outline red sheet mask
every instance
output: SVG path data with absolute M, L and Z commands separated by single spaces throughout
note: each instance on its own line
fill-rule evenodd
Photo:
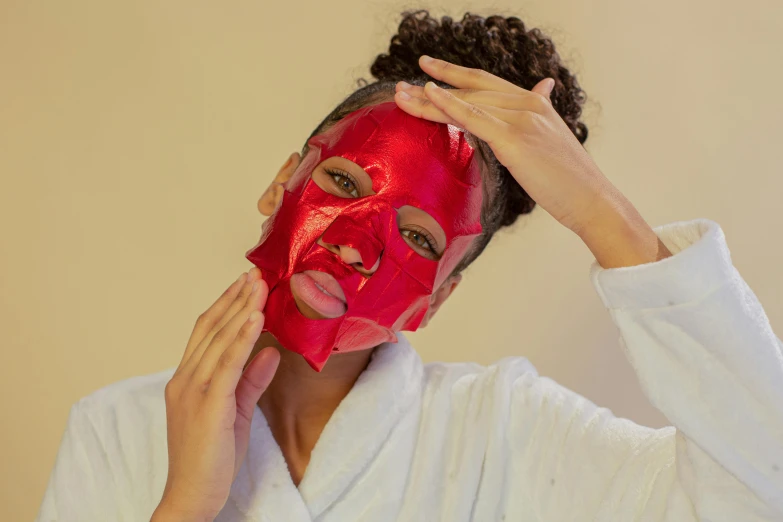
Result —
M 310 139 L 308 152 L 285 187 L 281 204 L 265 223 L 258 243 L 246 253 L 246 258 L 259 268 L 270 290 L 265 309 L 265 331 L 269 331 L 286 349 L 301 354 L 316 371 L 320 371 L 331 353 L 366 349 L 384 342 L 396 342 L 396 331 L 417 329 L 428 310 L 430 297 L 450 274 L 481 230 L 480 219 L 482 188 L 480 171 L 472 148 L 459 128 L 410 116 L 390 101 L 361 109 L 349 114 L 327 131 Z M 338 318 L 309 319 L 299 311 L 289 286 L 291 275 L 312 269 L 330 274 L 338 281 L 346 296 L 347 312 Z M 339 197 L 320 188 L 310 176 L 321 162 L 333 156 L 343 157 L 362 167 L 370 177 L 375 194 L 357 198 Z M 441 225 L 446 237 L 446 245 L 439 260 L 428 259 L 414 250 L 400 233 L 397 210 L 407 204 L 427 212 Z M 335 253 L 316 243 L 320 237 L 325 243 L 352 247 L 360 253 L 364 267 L 373 267 L 380 258 L 377 270 L 367 278 Z

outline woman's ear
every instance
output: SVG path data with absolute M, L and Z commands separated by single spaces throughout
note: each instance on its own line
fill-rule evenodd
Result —
M 273 180 L 259 199 L 257 204 L 259 212 L 265 216 L 270 216 L 275 210 L 283 195 L 284 190 L 283 183 L 289 180 L 301 161 L 300 153 L 294 152 L 288 158 L 285 164 L 282 166 Z
M 456 288 L 461 281 L 462 278 L 461 273 L 447 278 L 444 282 L 430 297 L 430 306 L 420 326 L 421 327 L 426 326 L 441 306 Z

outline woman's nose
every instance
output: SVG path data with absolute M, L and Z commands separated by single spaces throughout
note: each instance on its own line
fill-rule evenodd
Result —
M 319 239 L 318 243 L 325 247 L 329 250 L 340 256 L 343 262 L 354 267 L 361 273 L 367 275 L 372 275 L 377 271 L 380 261 L 380 255 L 373 266 L 369 268 L 364 265 L 362 261 L 361 255 L 358 250 L 346 245 L 334 245 L 323 241 L 323 239 Z

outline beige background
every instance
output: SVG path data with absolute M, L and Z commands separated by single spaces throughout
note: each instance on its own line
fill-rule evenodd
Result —
M 289 152 L 299 149 L 311 129 L 352 87 L 395 30 L 400 9 L 428 4 L 349 0 L 327 2 L 69 1 L 0 0 L 0 292 L 2 428 L 0 432 L 0 520 L 31 520 L 36 514 L 71 403 L 103 385 L 176 365 L 195 319 L 248 264 L 243 255 L 257 241 L 261 220 L 254 203 Z M 783 46 L 783 6 L 777 1 L 750 0 L 734 5 L 705 0 L 642 2 L 620 0 L 539 2 L 451 3 L 449 14 L 458 18 L 468 8 L 479 13 L 515 15 L 549 33 L 588 94 L 588 149 L 601 167 L 653 225 L 705 216 L 721 223 L 737 267 L 759 297 L 778 332 L 783 331 L 783 248 L 779 208 L 782 192 L 780 63 Z M 501 234 L 469 271 L 463 285 L 429 328 L 411 336 L 425 360 L 473 360 L 487 364 L 507 355 L 527 356 L 541 371 L 620 415 L 657 428 L 668 422 L 647 403 L 619 346 L 618 334 L 587 278 L 592 255 L 575 237 L 539 208 L 512 231 Z

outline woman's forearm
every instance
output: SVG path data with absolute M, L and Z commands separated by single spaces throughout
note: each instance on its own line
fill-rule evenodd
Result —
M 633 266 L 654 262 L 670 257 L 672 254 L 634 207 L 629 202 L 619 209 L 615 203 L 609 210 L 597 214 L 593 222 L 581 229 L 578 235 L 591 251 L 602 268 L 613 268 Z

